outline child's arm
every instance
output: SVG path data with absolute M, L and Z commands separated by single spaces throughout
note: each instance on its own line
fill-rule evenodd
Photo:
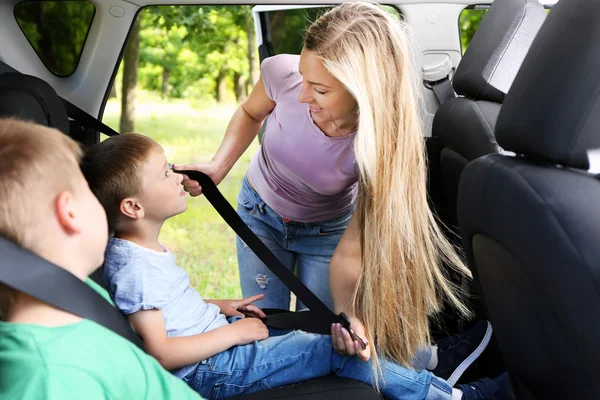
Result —
M 162 310 L 152 309 L 137 312 L 128 316 L 129 320 L 136 332 L 140 335 L 149 354 L 156 358 L 164 368 L 170 370 L 197 363 L 236 345 L 244 345 L 259 340 L 268 338 L 268 329 L 259 319 L 253 318 L 240 319 L 232 324 L 226 325 L 207 332 L 192 336 L 172 337 L 167 337 Z

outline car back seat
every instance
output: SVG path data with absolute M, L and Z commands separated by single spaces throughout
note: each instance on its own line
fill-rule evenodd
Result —
M 0 117 L 11 117 L 55 128 L 69 136 L 69 119 L 65 108 L 61 99 L 51 86 L 44 81 L 36 77 L 17 73 L 6 73 L 0 75 Z
M 441 144 L 437 149 L 429 148 L 436 153 L 429 155 L 431 167 L 440 169 L 429 173 L 433 176 L 441 176 L 442 188 L 431 188 L 432 191 L 444 191 L 447 213 L 439 212 L 443 222 L 457 233 L 456 199 L 460 175 L 468 162 L 483 155 L 502 152 L 495 139 L 494 130 L 501 105 L 528 50 L 546 16 L 543 6 L 536 0 L 501 0 L 493 3 L 477 30 L 457 69 L 452 82 L 452 86 L 459 97 L 448 100 L 438 109 L 435 115 L 432 128 L 432 137 L 434 141 L 438 139 Z
M 501 104 L 529 48 L 546 16 L 543 6 L 536 0 L 500 0 L 494 2 L 483 19 L 458 66 L 452 82 L 453 89 L 459 96 L 445 101 L 436 112 L 432 127 L 432 137 L 427 140 L 429 168 L 429 193 L 438 217 L 444 224 L 443 228 L 449 239 L 457 249 L 462 249 L 457 220 L 456 203 L 459 180 L 463 169 L 472 160 L 486 154 L 499 153 L 501 149 L 496 142 L 494 131 Z M 451 310 L 442 316 L 441 328 L 434 325 L 434 335 L 439 336 L 466 328 L 464 323 L 455 323 L 460 318 Z M 472 296 L 470 304 L 478 320 L 483 318 L 480 302 L 476 296 Z M 470 285 L 462 277 L 450 274 L 456 284 L 468 290 Z
M 472 270 L 479 283 L 517 399 L 600 399 L 599 361 L 600 349 L 600 210 L 599 153 L 600 143 L 600 0 L 569 0 L 558 2 L 538 34 L 507 96 L 497 123 L 497 137 L 500 144 L 517 156 L 489 155 L 475 160 L 466 167 L 460 182 L 458 216 L 466 253 Z

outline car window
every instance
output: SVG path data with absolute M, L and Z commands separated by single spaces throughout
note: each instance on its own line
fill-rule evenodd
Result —
M 459 24 L 462 54 L 464 54 L 483 18 L 487 14 L 489 6 L 475 6 L 473 7 L 465 8 L 461 13 L 459 19 Z
M 71 75 L 77 67 L 95 12 L 95 6 L 87 1 L 28 1 L 17 4 L 14 10 L 15 19 L 31 45 L 47 69 L 57 76 L 64 77 Z
M 316 8 L 309 8 L 287 9 L 271 11 L 266 12 L 266 19 L 269 23 L 270 43 L 270 47 L 269 51 L 270 55 L 284 54 L 300 54 L 303 45 L 304 33 L 309 25 L 332 7 L 318 7 Z M 397 16 L 401 15 L 397 8 L 390 6 L 382 6 L 389 12 Z

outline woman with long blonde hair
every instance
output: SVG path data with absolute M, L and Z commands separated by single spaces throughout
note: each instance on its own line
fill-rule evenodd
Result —
M 304 47 L 300 56 L 280 55 L 266 59 L 261 65 L 261 76 L 249 98 L 242 103 L 232 118 L 222 143 L 209 164 L 176 165 L 176 169 L 195 169 L 207 173 L 218 185 L 255 137 L 263 121 L 267 120 L 261 147 L 252 160 L 238 199 L 238 214 L 289 268 L 296 266 L 303 282 L 336 311 L 349 314 L 355 333 L 367 339 L 369 345 L 363 350 L 340 325 L 332 325 L 332 345 L 337 352 L 372 361 L 375 382 L 384 375 L 385 358 L 409 368 L 434 370 L 439 361 L 435 351 L 417 368 L 418 354 L 430 346 L 429 317 L 440 311 L 444 298 L 464 316 L 470 316 L 460 292 L 447 277 L 449 269 L 465 276 L 471 275 L 440 229 L 428 205 L 426 189 L 426 158 L 418 109 L 419 97 L 418 76 L 406 27 L 398 18 L 371 3 L 344 3 L 329 11 L 312 24 L 306 34 Z M 244 297 L 264 292 L 265 299 L 257 303 L 263 307 L 286 308 L 289 293 L 238 238 L 238 260 Z M 483 389 L 476 384 L 462 388 L 465 398 L 491 398 L 505 377 Z M 184 189 L 194 196 L 202 193 L 198 182 L 184 179 Z M 489 323 L 484 322 L 481 337 L 470 343 L 475 348 L 490 331 Z M 329 270 L 329 280 L 323 278 L 323 262 Z M 445 378 L 449 378 L 457 365 L 453 365 Z M 321 289 L 329 281 L 330 291 Z M 455 391 L 454 398 L 460 398 L 462 393 Z
M 367 337 L 376 338 L 378 351 L 385 356 L 408 366 L 418 350 L 430 344 L 429 316 L 440 311 L 444 296 L 466 318 L 470 314 L 461 299 L 461 294 L 449 280 L 443 266 L 447 266 L 460 274 L 470 277 L 470 273 L 440 229 L 428 204 L 426 184 L 426 161 L 421 122 L 418 113 L 418 76 L 414 67 L 413 54 L 404 25 L 391 15 L 372 5 L 356 3 L 333 10 L 311 26 L 306 35 L 305 48 L 321 60 L 328 71 L 343 84 L 357 101 L 359 114 L 354 150 L 359 171 L 356 211 L 331 261 L 330 282 L 336 312 L 345 311 L 365 324 Z M 370 345 L 371 354 L 377 361 L 375 347 Z

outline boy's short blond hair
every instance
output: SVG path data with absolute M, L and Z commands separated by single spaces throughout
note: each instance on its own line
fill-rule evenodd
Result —
M 36 244 L 44 239 L 44 230 L 39 228 L 53 215 L 54 202 L 59 193 L 66 191 L 75 191 L 78 179 L 81 185 L 84 181 L 78 165 L 82 155 L 81 147 L 73 140 L 57 130 L 43 126 L 11 119 L 0 119 L 0 235 L 36 253 Z M 5 319 L 9 305 L 13 298 L 14 291 L 0 283 L 0 320 Z
M 43 233 L 37 228 L 53 215 L 54 202 L 58 194 L 64 191 L 73 191 L 76 187 L 78 177 L 83 184 L 83 177 L 79 168 L 82 151 L 77 142 L 55 129 L 13 119 L 0 119 L 0 234 L 25 248 L 33 250 L 37 241 L 43 239 Z
M 111 137 L 91 147 L 86 153 L 82 161 L 82 171 L 89 184 L 92 191 L 96 196 L 106 211 L 110 233 L 116 232 L 120 218 L 120 205 L 122 200 L 128 197 L 138 196 L 142 194 L 142 185 L 141 170 L 153 150 L 163 151 L 162 147 L 150 137 L 137 133 L 129 133 Z

